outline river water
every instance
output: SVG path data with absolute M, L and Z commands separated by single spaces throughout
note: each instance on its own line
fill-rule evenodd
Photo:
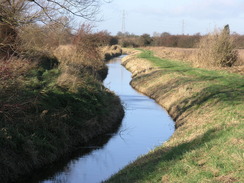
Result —
M 151 99 L 135 91 L 130 85 L 131 77 L 131 73 L 124 68 L 121 64 L 121 60 L 123 56 L 122 56 L 112 60 L 108 63 L 109 71 L 108 75 L 104 82 L 105 86 L 116 93 L 120 97 L 125 109 L 125 115 L 120 128 L 117 133 L 113 134 L 109 140 L 99 145 L 90 146 L 87 154 L 80 156 L 61 164 L 58 169 L 54 168 L 53 172 L 40 181 L 35 181 L 33 182 L 46 183 L 99 183 L 107 179 L 141 155 L 148 153 L 149 151 L 165 142 L 174 133 L 174 123 L 167 113 L 167 112 Z

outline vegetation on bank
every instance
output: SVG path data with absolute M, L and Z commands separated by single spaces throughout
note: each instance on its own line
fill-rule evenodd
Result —
M 218 71 L 195 68 L 186 63 L 159 58 L 154 56 L 151 51 L 142 51 L 142 53 L 129 56 L 123 60 L 124 66 L 133 72 L 133 79 L 131 84 L 134 88 L 147 95 L 153 98 L 166 109 L 175 121 L 177 129 L 172 137 L 163 145 L 153 150 L 146 155 L 139 158 L 105 182 L 199 182 L 244 182 L 243 161 L 243 138 L 244 84 L 244 77 L 238 74 L 230 74 L 225 71 Z
M 40 5 L 37 1 L 12 1 L 2 0 L 0 6 L 0 129 L 0 182 L 13 182 L 22 177 L 26 177 L 36 169 L 52 163 L 62 157 L 67 156 L 79 146 L 100 135 L 114 131 L 120 124 L 123 114 L 123 108 L 118 97 L 104 87 L 101 81 L 106 77 L 107 69 L 105 62 L 105 55 L 121 54 L 120 46 L 112 46 L 112 38 L 105 32 L 93 32 L 91 26 L 83 24 L 77 31 L 72 30 L 67 17 L 57 17 L 54 12 L 67 11 L 75 11 L 75 9 L 90 10 L 96 1 L 89 1 L 81 2 L 75 6 L 75 1 L 69 1 L 75 7 L 65 6 L 55 1 Z M 91 18 L 94 12 L 92 11 L 88 15 L 82 14 L 85 18 Z M 37 22 L 45 19 L 45 25 Z M 106 46 L 107 50 L 101 50 Z
M 59 60 L 53 59 L 60 64 L 50 67 L 51 59 L 50 57 L 45 64 L 35 64 L 26 60 L 14 60 L 1 64 L 1 70 L 0 89 L 1 93 L 0 102 L 0 158 L 0 178 L 1 182 L 5 182 L 15 180 L 24 174 L 30 173 L 35 169 L 41 167 L 54 161 L 70 152 L 74 151 L 78 146 L 83 144 L 95 137 L 102 134 L 111 132 L 118 127 L 123 115 L 123 110 L 119 99 L 112 93 L 107 90 L 97 78 L 102 78 L 106 77 L 106 72 L 101 74 L 100 70 L 94 70 L 94 68 L 86 67 L 81 64 L 63 67 Z
M 51 58 L 49 58 L 45 64 L 35 64 L 27 60 L 12 60 L 0 65 L 3 72 L 1 72 L 0 87 L 1 94 L 0 101 L 0 161 L 0 178 L 1 182 L 13 181 L 20 177 L 29 173 L 35 169 L 55 161 L 59 158 L 76 149 L 78 145 L 82 145 L 98 135 L 111 132 L 118 127 L 123 116 L 123 110 L 119 98 L 105 88 L 99 80 L 106 77 L 106 67 L 99 69 L 82 65 L 82 63 L 76 64 L 74 62 L 62 64 L 62 59 L 54 59 L 58 65 L 54 65 L 50 68 Z

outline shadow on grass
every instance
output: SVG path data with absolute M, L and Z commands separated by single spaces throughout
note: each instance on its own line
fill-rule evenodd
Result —
M 210 142 L 221 137 L 224 132 L 218 129 L 212 128 L 202 135 L 189 142 L 183 143 L 176 146 L 175 147 L 161 148 L 139 159 L 127 167 L 126 170 L 123 170 L 106 182 L 139 182 L 148 180 L 152 181 L 152 176 L 160 174 L 157 181 L 160 182 L 163 175 L 166 174 L 168 169 L 173 166 L 180 162 L 184 155 L 200 148 L 205 147 L 205 144 Z M 158 167 L 161 168 L 159 173 Z
M 158 70 L 135 77 L 132 82 L 132 85 L 137 86 L 141 86 L 145 85 L 145 83 L 157 81 L 158 79 L 163 80 L 163 77 L 171 73 L 175 75 L 170 75 L 165 78 L 169 82 L 159 83 L 148 88 L 147 89 L 147 94 L 153 98 L 157 98 L 164 99 L 171 96 L 175 92 L 181 92 L 180 88 L 184 89 L 184 86 L 187 86 L 185 90 L 187 90 L 190 88 L 191 95 L 189 96 L 182 94 L 183 98 L 182 97 L 178 100 L 170 105 L 167 109 L 169 113 L 170 113 L 174 120 L 177 120 L 183 113 L 192 108 L 201 106 L 207 102 L 211 102 L 213 105 L 218 103 L 225 104 L 232 106 L 236 105 L 240 105 L 244 99 L 243 93 L 244 89 L 244 83 L 241 77 L 230 76 L 226 77 L 227 76 L 219 74 L 213 75 L 215 74 L 202 73 L 193 77 L 189 74 L 183 76 L 177 72 L 170 70 L 165 70 Z M 197 91 L 198 89 L 194 86 L 199 84 L 201 88 L 202 87 L 201 91 Z
M 174 110 L 177 110 L 177 115 L 173 117 L 176 120 L 185 112 L 189 109 L 193 107 L 198 107 L 202 105 L 206 102 L 212 102 L 212 106 L 218 103 L 225 104 L 227 104 L 231 106 L 238 105 L 242 104 L 243 98 L 243 89 L 234 87 L 230 85 L 231 86 L 226 86 L 215 84 L 217 85 L 212 85 L 202 89 L 201 91 L 189 97 L 182 100 L 183 101 L 178 101 L 174 103 L 169 107 L 169 112 L 174 114 Z

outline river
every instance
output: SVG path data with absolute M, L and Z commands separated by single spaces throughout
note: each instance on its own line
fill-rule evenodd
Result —
M 148 97 L 141 94 L 134 90 L 130 85 L 131 77 L 131 73 L 124 68 L 121 64 L 121 60 L 123 56 L 122 56 L 112 60 L 108 63 L 109 71 L 108 75 L 104 82 L 105 86 L 116 93 L 120 98 L 125 108 L 125 115 L 120 128 L 117 133 L 113 134 L 109 140 L 106 140 L 99 145 L 92 145 L 88 147 L 86 154 L 82 153 L 82 155 L 76 156 L 71 160 L 59 163 L 61 165 L 54 165 L 54 167 L 48 168 L 49 174 L 43 173 L 42 178 L 37 178 L 42 181 L 32 181 L 30 182 L 47 183 L 99 183 L 105 180 L 136 159 L 140 156 L 149 152 L 149 151 L 165 142 L 174 133 L 174 123 L 165 110 L 153 100 Z

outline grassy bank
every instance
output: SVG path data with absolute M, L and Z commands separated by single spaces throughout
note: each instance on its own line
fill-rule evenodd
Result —
M 21 176 L 30 174 L 34 170 L 56 161 L 61 157 L 68 156 L 72 152 L 95 137 L 107 133 L 113 132 L 120 124 L 123 114 L 123 108 L 118 97 L 117 97 L 102 85 L 101 79 L 106 76 L 106 67 L 103 61 L 95 61 L 89 65 L 74 58 L 58 54 L 52 57 L 47 56 L 44 60 L 36 62 L 15 58 L 15 60 L 0 62 L 1 75 L 0 80 L 0 182 L 10 182 L 19 179 Z M 49 64 L 53 61 L 53 64 Z
M 172 137 L 163 145 L 153 150 L 146 155 L 141 157 L 112 177 L 107 182 L 185 182 L 244 182 L 243 149 L 243 141 L 244 81 L 243 76 L 236 74 L 230 74 L 225 71 L 218 71 L 194 68 L 185 63 L 163 59 L 154 56 L 151 51 L 141 51 L 126 57 L 123 61 L 124 66 L 133 73 L 132 86 L 141 92 L 153 98 L 166 109 L 175 121 L 177 129 Z

